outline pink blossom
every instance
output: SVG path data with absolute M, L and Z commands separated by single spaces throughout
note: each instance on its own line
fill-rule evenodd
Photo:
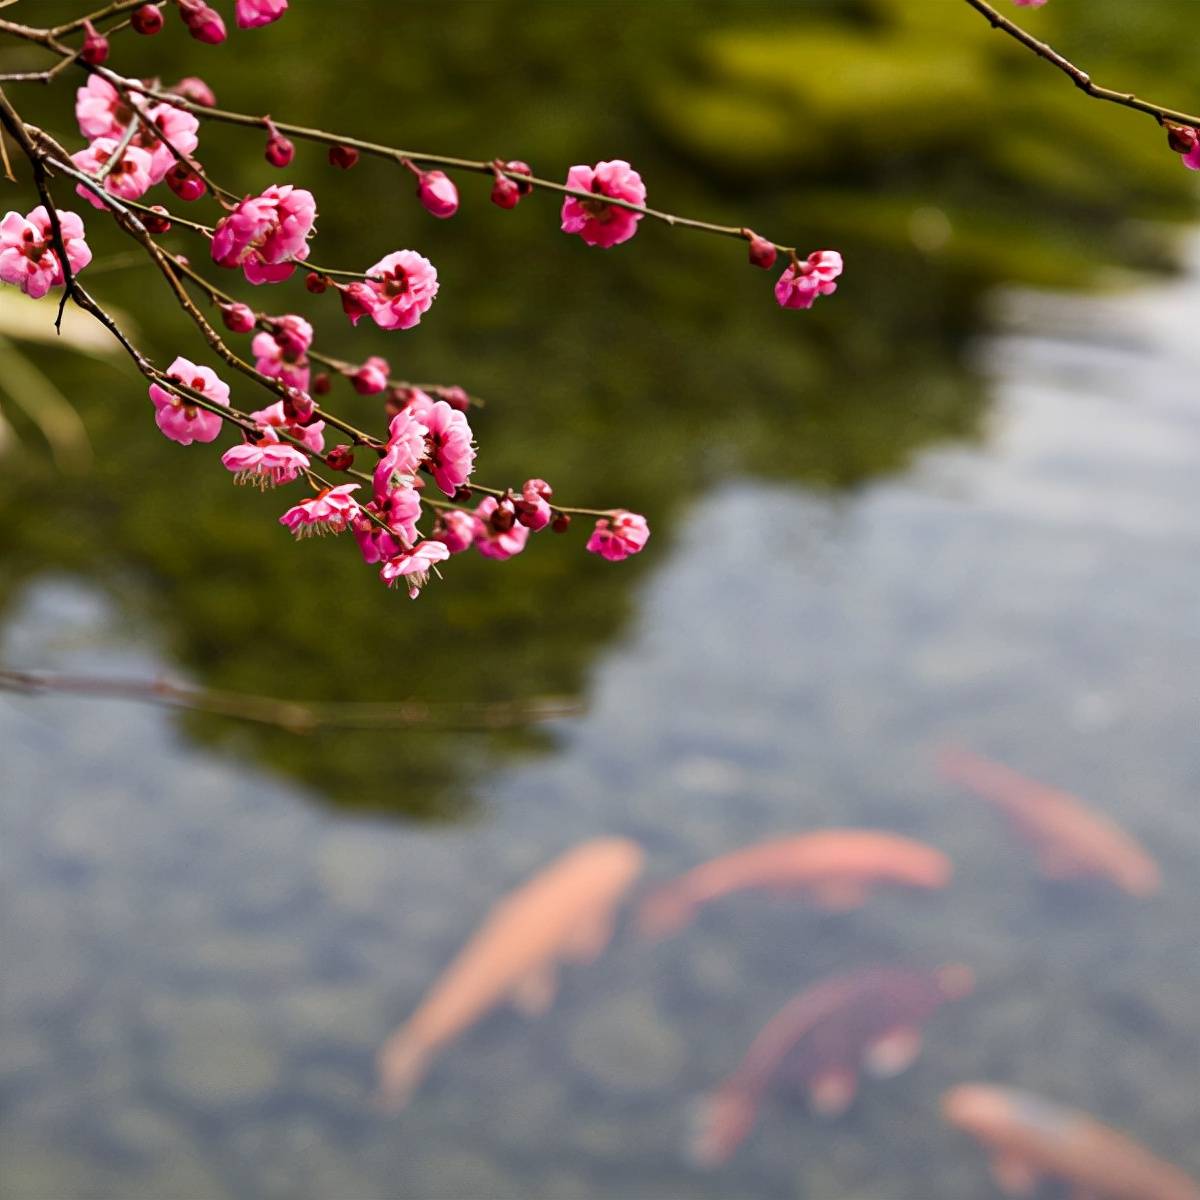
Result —
M 373 395 L 381 393 L 387 388 L 390 374 L 390 366 L 386 360 L 378 356 L 370 356 L 366 361 L 351 377 L 351 384 L 359 395 Z
M 395 556 L 417 541 L 419 537 L 416 526 L 421 516 L 421 505 L 419 493 L 413 486 L 399 486 L 392 489 L 386 498 L 373 501 L 360 511 L 353 524 L 353 531 L 365 563 L 374 564 Z
M 475 518 L 473 514 L 459 509 L 451 509 L 439 513 L 433 537 L 444 543 L 451 554 L 461 553 L 471 546 L 475 537 Z
M 501 502 L 489 495 L 481 501 L 474 511 L 474 545 L 484 557 L 500 560 L 507 559 L 521 552 L 524 548 L 530 531 L 524 526 L 516 522 L 513 507 L 510 501 Z
M 464 414 L 451 407 L 447 402 L 438 400 L 420 418 L 428 430 L 427 460 L 429 468 L 439 488 L 448 496 L 453 497 L 457 491 L 470 478 L 476 451 L 472 444 L 472 432 Z
M 0 280 L 20 287 L 26 294 L 36 299 L 43 297 L 51 287 L 65 283 L 60 261 L 52 243 L 52 228 L 48 212 L 44 206 L 37 206 L 24 217 L 14 211 L 8 212 L 0 223 Z M 84 239 L 85 230 L 81 218 L 73 212 L 58 210 L 57 214 L 70 268 L 73 274 L 80 272 L 91 260 L 91 252 Z
M 133 145 L 148 151 L 152 156 L 151 181 L 156 184 L 162 181 L 177 161 L 167 142 L 183 157 L 189 156 L 197 149 L 199 120 L 192 114 L 166 103 L 159 103 L 145 110 L 147 119 L 159 132 L 161 136 L 152 133 L 139 123 L 139 128 L 132 140 Z
M 620 561 L 642 550 L 651 533 L 646 520 L 642 515 L 622 510 L 615 513 L 611 518 L 603 517 L 598 520 L 586 546 L 586 550 L 600 555 L 610 561 Z
M 364 312 L 380 327 L 386 329 L 407 329 L 417 324 L 431 305 L 438 290 L 437 272 L 429 260 L 415 251 L 400 250 L 384 257 L 365 272 L 370 277 L 361 285 L 351 285 L 349 290 L 364 310 L 356 313 L 347 310 L 353 325 Z
M 218 44 L 224 41 L 228 35 L 221 15 L 203 0 L 176 0 L 180 15 L 192 37 L 205 44 Z
M 361 485 L 354 483 L 323 490 L 317 496 L 304 501 L 286 511 L 279 519 L 280 523 L 292 531 L 296 539 L 328 532 L 338 533 L 344 530 L 359 510 L 358 502 L 350 495 Z
M 624 159 L 598 163 L 594 168 L 583 165 L 571 166 L 566 182 L 569 187 L 593 193 L 595 198 L 581 199 L 570 196 L 564 200 L 561 213 L 562 231 L 570 233 L 578 233 L 587 244 L 608 248 L 627 241 L 635 235 L 642 214 L 605 203 L 604 196 L 644 206 L 646 199 L 646 188 L 639 174 Z
M 85 85 L 77 89 L 76 95 L 75 114 L 81 131 L 88 140 L 104 137 L 109 137 L 119 140 L 134 116 L 112 84 L 98 74 L 91 74 Z
M 288 0 L 237 0 L 235 12 L 235 20 L 238 27 L 244 29 L 255 28 L 267 25 L 280 18 L 288 8 Z
M 251 416 L 262 430 L 282 430 L 303 443 L 312 452 L 319 454 L 324 450 L 324 421 L 313 421 L 304 425 L 288 417 L 282 400 L 265 409 L 252 412 Z
M 1198 139 L 1190 151 L 1182 155 L 1182 160 L 1185 166 L 1192 170 L 1200 170 L 1200 139 Z
M 235 483 L 253 483 L 263 489 L 294 481 L 310 464 L 309 458 L 291 445 L 281 443 L 273 432 L 269 432 L 256 443 L 243 443 L 227 450 L 222 456 L 222 464 L 235 474 Z
M 103 181 L 103 190 L 121 199 L 135 200 L 144 195 L 153 182 L 151 175 L 153 160 L 150 153 L 131 144 L 125 148 L 120 158 Z M 96 139 L 86 148 L 72 155 L 71 160 L 81 171 L 94 176 L 106 165 L 119 145 L 113 138 L 102 137 Z M 108 207 L 94 192 L 82 184 L 78 184 L 75 191 L 97 209 Z
M 830 295 L 837 289 L 836 279 L 843 271 L 843 258 L 837 251 L 823 250 L 810 254 L 806 260 L 795 265 L 789 265 L 775 285 L 775 295 L 778 302 L 783 308 L 804 309 L 810 308 L 818 295 Z
M 261 195 L 244 199 L 235 210 L 218 222 L 211 244 L 212 258 L 220 265 L 231 268 L 242 267 L 248 281 L 254 284 L 280 281 L 289 277 L 295 269 L 295 260 L 306 258 L 308 251 L 307 240 L 312 232 L 316 216 L 316 205 L 311 192 L 285 184 L 269 186 Z
M 407 586 L 410 598 L 417 598 L 421 588 L 427 584 L 430 574 L 436 563 L 449 557 L 449 549 L 440 541 L 425 540 L 420 542 L 384 563 L 380 573 L 382 579 L 391 587 L 403 580 Z
M 183 445 L 189 445 L 194 441 L 205 443 L 213 442 L 220 433 L 222 420 L 218 414 L 192 404 L 187 397 L 168 391 L 157 384 L 150 384 L 149 395 L 156 408 L 156 423 L 165 436 Z M 168 378 L 202 395 L 211 402 L 223 406 L 229 405 L 229 388 L 210 368 L 197 365 L 182 357 L 177 357 L 168 368 Z
M 459 208 L 459 195 L 455 184 L 445 173 L 439 170 L 418 173 L 418 196 L 423 207 L 434 216 L 442 219 L 452 217 Z
M 390 424 L 387 448 L 374 473 L 374 491 L 377 499 L 385 500 L 394 488 L 408 483 L 426 457 L 428 428 L 408 407 L 394 417 Z
M 183 78 L 168 90 L 203 107 L 215 107 L 217 100 L 211 88 L 201 77 L 189 76 Z
M 313 328 L 307 320 L 295 313 L 276 318 L 272 330 L 259 332 L 252 340 L 251 349 L 255 356 L 255 367 L 258 372 L 270 378 L 277 378 L 289 386 L 305 391 L 309 389 L 311 374 L 310 365 L 305 355 L 313 340 Z
M 519 523 L 534 532 L 541 530 L 551 521 L 552 513 L 547 499 L 554 494 L 549 485 L 542 479 L 529 479 L 523 486 L 521 496 L 515 500 L 516 517 Z

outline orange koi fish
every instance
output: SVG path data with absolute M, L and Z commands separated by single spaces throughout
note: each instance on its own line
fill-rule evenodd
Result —
M 836 1117 L 847 1111 L 856 1094 L 860 1068 L 877 1077 L 895 1076 L 909 1067 L 920 1052 L 922 1027 L 945 1002 L 965 997 L 974 989 L 974 973 L 963 964 L 948 964 L 931 971 L 891 967 L 873 967 L 826 979 L 796 996 L 762 1028 L 737 1069 L 701 1102 L 699 1122 L 691 1146 L 691 1156 L 698 1165 L 710 1167 L 726 1162 L 751 1131 L 764 1097 L 776 1081 L 785 1080 L 804 1089 L 812 1110 L 819 1116 Z
M 1049 879 L 1099 878 L 1108 881 L 1132 896 L 1147 897 L 1159 889 L 1161 879 L 1158 864 L 1137 841 L 1106 817 L 1090 810 L 1074 796 L 1022 776 L 1002 765 L 961 748 L 953 747 L 941 751 L 938 762 L 943 775 L 997 806 L 1007 816 L 1017 833 L 1034 848 L 1041 873 Z
M 642 869 L 644 854 L 638 845 L 621 837 L 588 841 L 572 849 L 496 905 L 464 948 L 437 979 L 413 1015 L 382 1047 L 377 1060 L 381 1098 L 391 1107 L 401 1108 L 424 1076 L 435 1054 L 505 999 L 532 1016 L 548 1010 L 557 991 L 557 967 L 562 961 L 592 962 L 611 940 L 617 904 Z
M 755 889 L 804 895 L 822 907 L 838 912 L 861 907 L 876 888 L 889 885 L 928 889 L 944 888 L 952 876 L 952 864 L 943 853 L 921 842 L 884 831 L 864 829 L 832 829 L 770 840 L 721 856 L 699 866 L 652 892 L 640 908 L 639 927 L 644 936 L 664 937 L 684 927 L 702 904 L 740 890 Z
M 1025 1092 L 983 1084 L 968 1084 L 952 1089 L 943 1096 L 942 1111 L 947 1121 L 976 1139 L 991 1154 L 991 1170 L 998 1187 L 1009 1196 L 1033 1197 L 1043 1180 L 1055 1180 L 1072 1186 L 1072 1200 L 1200 1200 L 1200 1185 L 1123 1134 L 1078 1111 L 1066 1108 Z

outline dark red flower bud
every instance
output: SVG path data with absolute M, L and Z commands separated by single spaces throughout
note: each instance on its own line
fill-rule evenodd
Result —
M 504 499 L 499 502 L 497 507 L 492 514 L 489 521 L 491 528 L 499 534 L 511 530 L 516 522 L 515 506 L 511 500 Z
M 184 201 L 195 201 L 205 194 L 206 185 L 198 173 L 192 168 L 186 164 L 177 162 L 166 172 L 165 181 L 172 192 Z
M 155 4 L 147 3 L 134 10 L 130 19 L 132 28 L 139 34 L 149 36 L 156 35 L 163 29 L 164 19 L 160 10 Z
M 84 26 L 85 36 L 80 55 L 84 62 L 94 66 L 100 65 L 106 61 L 109 55 L 109 41 L 95 29 L 91 22 L 87 21 Z
M 264 155 L 268 163 L 277 168 L 285 168 L 292 162 L 294 155 L 294 144 L 287 138 L 276 132 L 271 134 L 266 144 Z
M 352 323 L 356 323 L 362 316 L 370 314 L 373 310 L 374 293 L 364 284 L 358 282 L 339 287 L 343 311 L 350 319 Z
M 327 290 L 328 284 L 328 279 L 317 272 L 310 272 L 306 275 L 305 282 L 306 289 L 311 293 L 316 294 L 322 294 Z
M 310 385 L 310 390 L 312 394 L 319 395 L 326 395 L 331 391 L 332 383 L 330 375 L 325 372 L 321 372 L 312 377 Z
M 456 385 L 451 385 L 438 389 L 437 398 L 443 400 L 456 410 L 466 412 L 470 407 L 470 397 L 464 389 Z
M 556 533 L 563 533 L 567 531 L 571 524 L 571 518 L 569 514 L 563 513 L 557 513 L 554 518 L 551 525 L 552 530 Z
M 359 153 L 357 149 L 340 143 L 329 146 L 328 159 L 331 165 L 347 170 L 355 166 L 359 160 Z
M 142 223 L 148 232 L 152 234 L 162 234 L 170 231 L 171 225 L 167 211 L 162 205 L 155 205 L 151 207 L 155 213 L 161 215 L 153 216 L 144 213 L 141 217 Z
M 495 180 L 490 197 L 492 202 L 503 209 L 513 209 L 522 197 L 518 186 L 514 181 L 503 176 L 498 176 Z
M 472 490 L 469 486 L 463 485 L 457 489 L 453 498 L 456 503 L 461 504 L 467 503 L 471 498 L 473 494 Z
M 313 417 L 315 410 L 314 402 L 307 393 L 297 388 L 289 388 L 283 402 L 285 415 L 291 420 L 302 424 L 306 423 Z
M 331 449 L 326 456 L 327 465 L 334 470 L 344 471 L 349 469 L 354 464 L 354 450 L 349 444 L 339 444 Z
M 246 305 L 239 302 L 221 305 L 221 314 L 224 325 L 233 332 L 242 333 L 248 332 L 254 328 L 256 323 L 255 313 Z
M 176 0 L 180 14 L 191 36 L 202 43 L 209 44 L 218 44 L 226 40 L 227 34 L 226 28 L 221 15 L 203 0 Z
M 1167 124 L 1168 144 L 1173 151 L 1180 154 L 1188 154 L 1195 148 L 1199 136 L 1195 128 L 1173 124 Z
M 768 270 L 775 263 L 777 256 L 777 251 L 774 245 L 766 239 L 750 231 L 746 231 L 749 238 L 749 260 L 751 265 Z
M 503 164 L 503 168 L 509 172 L 532 177 L 532 170 L 528 164 L 519 160 L 511 160 Z M 533 189 L 533 183 L 515 181 L 521 197 L 530 194 Z

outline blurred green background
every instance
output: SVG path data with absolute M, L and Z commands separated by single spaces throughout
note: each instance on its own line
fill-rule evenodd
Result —
M 401 245 L 419 249 L 438 265 L 443 290 L 424 322 L 412 332 L 351 331 L 331 297 L 310 297 L 299 283 L 244 292 L 258 306 L 312 316 L 321 349 L 357 360 L 381 352 L 401 376 L 462 384 L 488 401 L 474 417 L 481 480 L 503 485 L 542 475 L 567 503 L 626 506 L 647 513 L 656 534 L 643 558 L 614 567 L 582 552 L 583 531 L 536 538 L 521 558 L 503 566 L 465 555 L 416 603 L 384 590 L 345 538 L 294 546 L 274 520 L 286 499 L 232 488 L 213 448 L 170 445 L 155 430 L 141 380 L 124 364 L 19 336 L 0 348 L 0 372 L 35 406 L 40 372 L 82 416 L 93 458 L 64 472 L 23 407 L 0 397 L 12 433 L 0 472 L 0 504 L 22 515 L 0 529 L 0 616 L 33 577 L 62 570 L 89 575 L 116 599 L 127 623 L 201 685 L 319 700 L 496 700 L 581 693 L 588 664 L 621 632 L 639 576 L 669 552 L 679 514 L 721 479 L 744 474 L 847 490 L 900 468 L 931 442 L 975 435 L 985 400 L 961 350 L 981 325 L 981 300 L 996 283 L 1105 286 L 1120 268 L 1171 268 L 1170 223 L 1194 214 L 1192 180 L 1146 117 L 1090 101 L 955 0 L 833 0 L 803 3 L 298 2 L 279 26 L 200 48 L 175 27 L 154 41 L 125 36 L 115 43 L 113 66 L 132 74 L 203 74 L 224 106 L 364 135 L 415 150 L 524 159 L 551 178 L 575 163 L 625 156 L 643 172 L 652 205 L 843 251 L 848 267 L 838 294 L 807 313 L 782 312 L 739 244 L 645 223 L 633 243 L 604 253 L 558 233 L 556 201 L 536 196 L 507 214 L 488 204 L 486 179 L 461 176 L 461 214 L 443 223 L 422 212 L 402 171 L 370 160 L 347 174 L 329 168 L 320 148 L 302 145 L 287 172 L 269 168 L 257 133 L 214 125 L 203 130 L 200 155 L 220 182 L 248 192 L 280 179 L 313 188 L 321 204 L 315 259 L 358 268 Z M 470 742 L 434 732 L 294 735 L 188 715 L 189 734 L 299 779 L 331 802 L 437 818 L 468 812 L 478 769 L 543 743 L 533 730 L 482 735 Z M 1085 6 L 1059 2 L 1026 18 L 1097 77 L 1185 106 L 1195 83 L 1191 0 L 1092 0 Z M 163 364 L 176 354 L 212 359 L 153 272 L 128 257 L 129 246 L 81 201 L 97 257 L 88 279 L 99 297 L 133 315 L 144 346 Z M 59 89 L 9 89 L 23 113 L 77 148 L 68 74 Z M 359 424 L 381 426 L 379 403 L 342 389 L 332 399 Z M 48 22 L 79 7 L 40 0 L 5 13 Z M 5 69 L 40 66 L 35 50 L 4 47 Z M 28 209 L 33 195 L 24 169 L 5 206 Z M 204 247 L 180 230 L 166 240 L 202 264 Z M 238 381 L 234 402 L 258 405 Z

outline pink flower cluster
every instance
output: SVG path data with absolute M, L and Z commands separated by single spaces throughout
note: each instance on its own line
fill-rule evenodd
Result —
M 153 383 L 149 386 L 149 394 L 156 410 L 156 423 L 165 436 L 185 446 L 195 442 L 210 443 L 218 437 L 221 429 L 222 419 L 218 414 L 196 404 L 184 395 Z M 200 395 L 213 404 L 228 408 L 230 389 L 210 368 L 197 365 L 182 357 L 177 357 L 168 368 L 167 378 Z
M 167 103 L 137 101 L 153 131 L 142 124 L 132 106 L 111 83 L 100 75 L 92 74 L 85 85 L 77 90 L 75 112 L 81 132 L 89 139 L 89 146 L 71 156 L 73 163 L 81 170 L 93 175 L 106 168 L 105 190 L 120 199 L 137 200 L 153 186 L 164 181 L 177 163 L 175 152 L 187 159 L 197 148 L 199 123 L 194 115 Z M 134 121 L 136 129 L 114 166 L 106 166 Z M 105 204 L 83 185 L 77 185 L 76 192 L 99 209 Z
M 281 380 L 287 386 L 306 391 L 310 388 L 311 370 L 307 354 L 313 339 L 313 326 L 304 318 L 291 313 L 276 319 L 272 330 L 259 332 L 250 345 L 255 358 L 255 368 L 264 376 Z
M 269 186 L 260 196 L 246 198 L 216 225 L 211 244 L 212 259 L 219 265 L 230 268 L 240 267 L 251 284 L 274 283 L 290 278 L 295 269 L 296 261 L 305 259 L 316 216 L 316 204 L 311 192 L 285 184 Z
M 51 288 L 65 283 L 61 262 L 53 244 L 53 228 L 47 208 L 39 205 L 23 217 L 15 211 L 8 211 L 0 222 L 0 280 L 20 287 L 23 292 L 35 299 L 43 297 Z M 81 218 L 75 213 L 59 210 L 57 214 L 70 271 L 75 274 L 83 270 L 91 260 L 92 254 L 85 240 L 85 231 Z

